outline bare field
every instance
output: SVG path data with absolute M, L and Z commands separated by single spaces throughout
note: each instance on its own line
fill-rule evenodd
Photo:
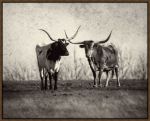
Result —
M 104 87 L 96 89 L 92 87 L 92 81 L 78 80 L 63 81 L 59 80 L 58 83 L 58 90 L 54 92 L 50 91 L 51 90 L 45 91 L 40 91 L 40 81 L 3 81 L 3 118 L 147 118 L 148 113 L 147 106 L 147 80 L 121 80 L 121 87 L 116 87 L 116 80 L 110 81 L 108 89 Z M 103 81 L 103 86 L 105 83 Z

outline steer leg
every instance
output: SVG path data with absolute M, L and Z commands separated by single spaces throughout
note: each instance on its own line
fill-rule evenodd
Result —
M 54 86 L 54 90 L 58 89 L 57 88 L 57 84 L 58 76 L 58 72 L 55 72 L 54 77 L 54 82 L 55 80 Z
M 95 71 L 95 82 L 94 87 L 96 87 L 97 89 L 98 85 L 97 83 L 98 83 L 99 71 Z
M 52 89 L 52 76 L 50 72 L 48 73 L 49 75 L 49 89 Z
M 94 70 L 90 65 L 94 79 L 94 84 L 93 87 L 96 83 L 96 71 L 94 71 Z
M 115 69 L 116 76 L 117 80 L 117 84 L 119 88 L 120 86 L 119 75 L 119 71 L 118 67 L 116 68 Z
M 96 83 L 96 70 L 95 72 L 93 64 L 89 58 L 88 57 L 88 61 L 93 75 L 94 79 L 94 83 L 93 88 Z
M 44 86 L 43 82 L 42 71 L 43 70 L 39 71 L 40 73 L 41 82 L 40 87 L 41 85 L 41 90 L 43 90 L 43 86 Z
M 99 70 L 99 80 L 98 84 L 101 88 L 102 86 L 101 81 L 102 71 L 103 73 L 102 69 L 100 72 Z
M 40 87 L 41 85 L 41 90 L 45 89 L 44 88 L 43 82 L 43 78 L 41 76 L 41 83 Z
M 94 82 L 94 86 L 96 83 L 96 75 L 95 71 L 91 71 L 93 72 Z
M 106 78 L 106 83 L 105 87 L 108 87 L 108 85 L 111 75 L 110 71 L 106 71 L 107 79 Z
M 45 91 L 47 88 L 47 71 L 44 67 L 43 69 L 43 74 L 44 86 Z
M 45 90 L 47 90 L 47 76 L 45 74 Z
M 92 86 L 96 85 L 96 71 L 93 71 L 95 70 L 91 68 L 93 74 L 94 80 L 94 85 Z

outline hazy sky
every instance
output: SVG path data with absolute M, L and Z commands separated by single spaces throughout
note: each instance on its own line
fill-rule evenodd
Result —
M 108 43 L 113 43 L 120 47 L 126 51 L 125 49 L 129 50 L 133 57 L 137 57 L 138 53 L 144 53 L 146 56 L 147 50 L 147 3 L 4 3 L 3 6 L 3 54 L 4 66 L 7 66 L 11 67 L 19 63 L 35 69 L 37 65 L 36 62 L 35 48 L 36 44 L 41 43 L 51 43 L 51 42 L 46 34 L 38 29 L 42 28 L 49 32 L 49 33 L 54 39 L 61 38 L 65 38 L 64 30 L 68 31 L 67 32 L 68 36 L 72 36 L 78 27 L 80 24 L 81 26 L 80 30 L 76 38 L 72 41 L 76 42 L 93 39 L 91 40 L 98 41 L 105 39 L 109 34 L 111 30 L 113 30 L 112 35 Z M 66 60 L 72 62 L 72 57 L 74 49 L 77 51 L 77 57 L 81 58 L 85 58 L 84 51 L 77 46 L 69 45 L 68 47 L 70 54 L 69 58 L 65 57 Z

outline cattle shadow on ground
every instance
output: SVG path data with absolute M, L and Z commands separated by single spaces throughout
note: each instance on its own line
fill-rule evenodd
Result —
M 106 80 L 102 80 L 102 87 L 95 88 L 93 87 L 93 83 L 92 81 L 78 80 L 73 80 L 63 81 L 59 80 L 58 83 L 58 92 L 64 91 L 77 90 L 146 90 L 147 88 L 147 80 L 121 80 L 121 87 L 117 87 L 117 81 L 115 80 L 110 80 L 109 86 L 107 87 L 104 86 L 106 82 L 104 81 Z M 3 91 L 9 91 L 18 92 L 22 91 L 25 92 L 36 91 L 40 91 L 40 81 L 4 81 L 3 84 Z M 48 89 L 47 91 L 49 91 Z

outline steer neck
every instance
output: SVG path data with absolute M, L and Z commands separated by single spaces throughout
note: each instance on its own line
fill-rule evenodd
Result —
M 53 53 L 48 57 L 48 60 L 51 60 L 56 61 L 61 59 L 61 56 L 57 55 Z
M 47 56 L 47 59 L 50 60 L 55 61 L 60 60 L 61 56 L 59 55 L 57 51 L 51 50 L 50 50 Z

